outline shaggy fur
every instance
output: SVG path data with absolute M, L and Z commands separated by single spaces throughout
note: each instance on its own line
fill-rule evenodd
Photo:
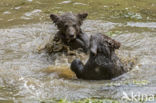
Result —
M 76 59 L 72 62 L 71 66 L 71 70 L 76 73 L 76 75 L 78 78 L 92 80 L 99 80 L 104 79 L 106 80 L 111 79 L 120 75 L 128 71 L 128 69 L 124 67 L 123 63 L 120 60 L 115 53 L 115 49 L 119 49 L 120 45 L 120 43 L 116 41 L 105 35 L 99 34 L 95 34 L 97 35 L 91 36 L 90 41 L 90 55 L 88 60 L 86 64 L 85 65 L 78 59 Z
M 82 25 L 83 21 L 88 15 L 87 13 L 76 14 L 70 13 L 66 13 L 60 16 L 53 14 L 50 15 L 50 17 L 52 20 L 56 25 L 59 31 L 57 33 L 54 38 L 55 41 L 62 39 L 60 40 L 66 45 L 70 47 L 70 49 L 74 50 L 75 49 L 81 48 L 86 52 L 87 52 L 89 45 L 89 38 L 86 34 L 85 35 L 82 31 L 80 27 Z

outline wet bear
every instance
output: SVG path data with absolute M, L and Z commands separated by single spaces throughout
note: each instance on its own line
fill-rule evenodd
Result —
M 71 67 L 70 67 L 73 72 L 75 72 L 76 76 L 81 79 L 92 80 L 103 80 L 101 79 L 107 80 L 111 79 L 120 75 L 128 71 L 128 70 L 120 60 L 115 53 L 115 50 L 120 48 L 120 43 L 116 41 L 105 35 L 101 34 L 95 34 L 97 35 L 92 35 L 90 38 L 90 46 L 89 51 L 90 49 L 90 55 L 88 60 L 86 64 L 84 65 L 79 59 L 75 59 L 71 64 Z
M 85 19 L 88 15 L 87 13 L 74 14 L 72 13 L 66 13 L 62 15 L 59 15 L 61 16 L 55 14 L 51 14 L 50 17 L 57 27 L 59 31 L 56 34 L 54 38 L 54 41 L 59 41 L 60 39 L 62 43 L 68 46 L 69 46 L 70 49 L 73 50 L 80 48 L 85 52 L 87 52 L 89 45 L 89 37 L 84 33 L 82 31 L 80 27 Z

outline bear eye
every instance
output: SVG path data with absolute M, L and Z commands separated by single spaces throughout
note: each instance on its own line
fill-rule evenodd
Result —
M 64 25 L 65 28 L 69 27 L 67 26 L 69 25 Z
M 76 24 L 73 24 L 73 27 L 76 27 Z

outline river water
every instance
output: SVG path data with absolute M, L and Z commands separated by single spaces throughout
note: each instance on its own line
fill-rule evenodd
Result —
M 86 98 L 108 98 L 121 100 L 125 92 L 130 97 L 134 92 L 137 95 L 142 94 L 150 96 L 156 96 L 156 14 L 156 0 L 146 0 L 142 1 L 138 0 L 109 0 L 111 1 L 103 0 L 85 0 L 87 1 L 79 0 L 69 0 L 65 1 L 61 0 L 56 1 L 54 0 L 3 0 L 0 3 L 0 73 L 0 102 L 5 103 L 10 103 L 19 101 L 23 103 L 30 103 L 30 101 L 35 101 L 55 99 L 61 99 L 76 100 Z M 74 74 L 70 71 L 69 67 L 72 60 L 77 57 L 72 56 L 72 57 L 61 54 L 57 54 L 50 56 L 44 52 L 38 52 L 57 31 L 57 29 L 50 19 L 49 16 L 50 13 L 56 13 L 60 14 L 67 11 L 71 11 L 75 13 L 80 12 L 88 12 L 89 16 L 82 26 L 82 29 L 89 35 L 98 32 L 104 33 L 121 42 L 122 46 L 117 52 L 123 58 L 136 58 L 136 64 L 133 69 L 133 70 L 119 77 L 112 80 L 92 81 L 80 80 L 76 78 Z M 83 53 L 78 56 L 80 58 L 85 62 L 88 58 Z

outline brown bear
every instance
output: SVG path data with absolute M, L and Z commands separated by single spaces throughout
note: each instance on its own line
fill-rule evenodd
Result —
M 128 69 L 121 61 L 117 56 L 115 53 L 115 49 L 119 49 L 120 45 L 120 43 L 116 41 L 105 35 L 101 34 L 95 34 L 97 35 L 92 35 L 90 38 L 90 46 L 89 51 L 90 49 L 90 55 L 88 60 L 86 64 L 84 65 L 79 59 L 75 59 L 71 64 L 71 69 L 74 73 L 75 71 L 76 76 L 81 79 L 92 80 L 103 80 L 101 79 L 107 80 L 111 79 L 120 75 L 128 71 Z
M 66 13 L 62 15 L 59 15 L 61 16 L 55 14 L 51 14 L 50 17 L 57 27 L 59 31 L 56 34 L 54 38 L 54 41 L 57 41 L 61 40 L 61 42 L 65 45 L 69 46 L 70 49 L 73 50 L 80 48 L 85 52 L 87 52 L 89 45 L 89 37 L 82 31 L 80 27 L 85 19 L 88 15 L 87 13 L 74 14 L 72 13 Z

